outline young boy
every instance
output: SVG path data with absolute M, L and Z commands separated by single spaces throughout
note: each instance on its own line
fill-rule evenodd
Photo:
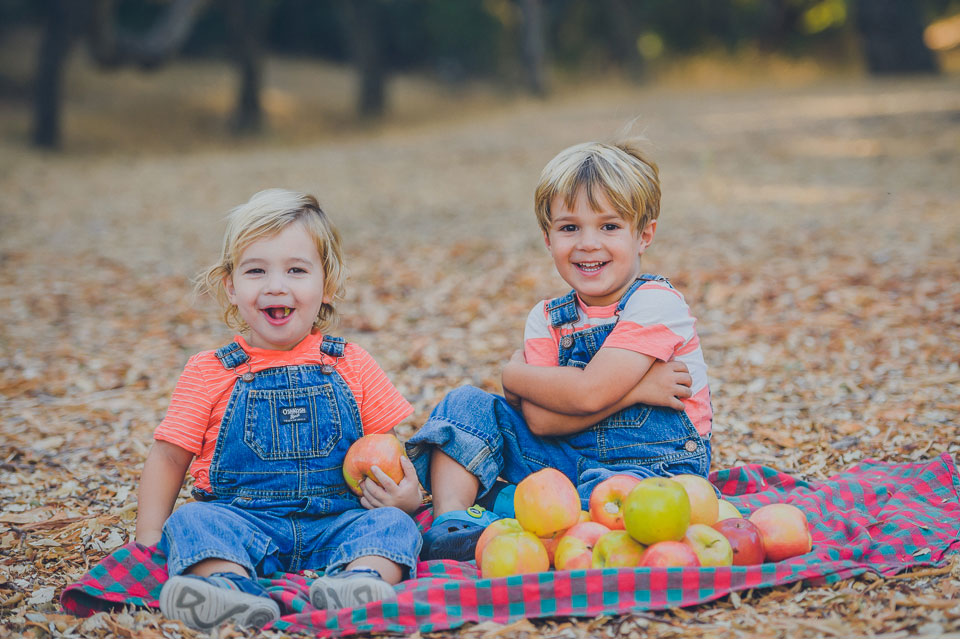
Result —
M 423 484 L 433 492 L 435 526 L 425 534 L 421 558 L 470 560 L 483 527 L 501 515 L 512 516 L 512 485 L 545 466 L 560 469 L 577 485 L 584 506 L 596 484 L 615 473 L 628 473 L 640 477 L 693 473 L 705 476 L 709 469 L 712 411 L 704 361 L 692 317 L 682 295 L 662 276 L 642 274 L 641 257 L 655 238 L 661 190 L 657 166 L 629 143 L 586 143 L 563 150 L 543 170 L 535 195 L 535 212 L 558 273 L 574 289 L 562 297 L 541 302 L 528 315 L 522 352 L 517 351 L 501 372 L 505 398 L 468 386 L 447 395 L 406 446 Z M 473 504 L 478 498 L 493 513 Z

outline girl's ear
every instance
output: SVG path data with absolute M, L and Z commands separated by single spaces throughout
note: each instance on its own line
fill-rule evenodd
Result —
M 232 275 L 228 274 L 223 276 L 222 283 L 228 299 L 231 304 L 236 305 L 235 299 L 236 291 L 232 279 Z

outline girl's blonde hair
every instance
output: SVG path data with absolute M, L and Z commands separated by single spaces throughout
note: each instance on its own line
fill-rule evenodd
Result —
M 580 192 L 584 191 L 593 210 L 601 210 L 597 192 L 601 192 L 619 215 L 630 223 L 635 231 L 640 231 L 659 216 L 661 193 L 658 168 L 631 140 L 609 143 L 591 142 L 575 145 L 562 151 L 550 161 L 542 171 L 535 193 L 535 211 L 539 226 L 546 233 L 551 225 L 551 206 L 559 196 L 566 207 L 572 207 Z
M 195 280 L 197 293 L 208 293 L 216 299 L 223 309 L 223 316 L 227 325 L 238 330 L 245 330 L 247 326 L 240 316 L 237 307 L 229 302 L 224 284 L 225 278 L 231 277 L 236 264 L 245 249 L 258 240 L 274 236 L 292 223 L 299 222 L 315 241 L 321 260 L 324 277 L 324 295 L 332 299 L 331 303 L 323 303 L 314 322 L 315 327 L 324 332 L 337 323 L 337 313 L 333 302 L 343 299 L 346 270 L 343 260 L 339 234 L 313 195 L 277 188 L 260 191 L 253 195 L 248 202 L 235 208 L 229 212 L 219 260 L 199 274 Z

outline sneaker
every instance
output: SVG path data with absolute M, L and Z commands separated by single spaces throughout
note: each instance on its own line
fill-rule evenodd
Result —
M 500 518 L 497 514 L 478 505 L 474 505 L 464 510 L 447 512 L 437 517 L 430 528 L 423 533 L 420 557 L 423 561 L 438 560 L 452 560 L 466 562 L 474 560 L 477 542 L 487 526 Z
M 311 585 L 309 591 L 309 600 L 315 608 L 325 610 L 335 610 L 343 608 L 351 608 L 372 602 L 390 598 L 396 596 L 395 591 L 391 585 L 384 581 L 376 570 L 363 568 L 358 568 L 341 572 L 331 576 L 323 576 L 316 579 Z
M 167 618 L 181 621 L 190 628 L 201 630 L 211 629 L 231 621 L 238 626 L 260 628 L 280 618 L 279 605 L 269 597 L 264 589 L 252 579 L 229 573 L 217 573 L 208 577 L 185 575 L 171 577 L 163 586 L 159 598 L 161 612 Z

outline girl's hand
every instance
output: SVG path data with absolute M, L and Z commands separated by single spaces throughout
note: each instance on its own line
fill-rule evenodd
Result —
M 685 364 L 678 361 L 663 362 L 658 360 L 651 367 L 641 380 L 628 395 L 635 402 L 655 406 L 662 406 L 682 411 L 685 407 L 681 399 L 688 398 L 692 395 L 691 389 L 692 379 Z
M 412 463 L 406 456 L 401 456 L 400 462 L 404 472 L 404 478 L 398 484 L 378 467 L 373 465 L 371 471 L 376 478 L 376 482 L 365 479 L 359 483 L 363 493 L 360 502 L 363 507 L 369 509 L 392 506 L 400 509 L 409 514 L 413 514 L 422 504 L 421 490 L 416 471 Z

